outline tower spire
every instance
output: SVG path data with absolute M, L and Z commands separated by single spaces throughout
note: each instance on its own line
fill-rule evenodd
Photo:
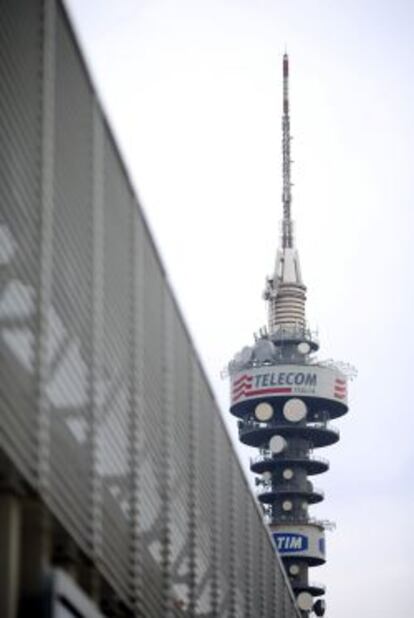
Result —
M 289 60 L 288 55 L 285 51 L 283 58 L 283 104 L 282 127 L 282 151 L 283 161 L 282 165 L 283 179 L 283 191 L 282 196 L 283 210 L 282 233 L 282 248 L 292 248 L 293 244 L 293 234 L 291 216 L 291 169 L 290 146 L 291 137 L 290 136 L 289 98 Z
M 281 247 L 277 251 L 276 262 L 273 275 L 267 279 L 264 297 L 268 302 L 268 332 L 274 338 L 280 336 L 286 337 L 287 332 L 296 337 L 306 329 L 305 311 L 306 289 L 302 280 L 298 253 L 294 246 L 293 223 L 291 216 L 291 169 L 290 146 L 289 83 L 289 60 L 286 51 L 283 56 L 283 102 L 282 125 L 283 185 L 282 200 L 283 210 Z

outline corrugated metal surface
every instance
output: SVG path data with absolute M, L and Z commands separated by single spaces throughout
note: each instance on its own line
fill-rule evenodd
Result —
M 92 94 L 84 78 L 81 63 L 60 13 L 56 21 L 55 93 L 54 104 L 54 162 L 53 255 L 51 294 L 51 307 L 49 312 L 48 375 L 47 393 L 50 404 L 50 499 L 54 509 L 76 540 L 84 544 L 88 542 L 89 492 L 87 469 L 88 464 L 86 444 L 88 412 L 90 408 L 90 371 L 92 356 L 92 254 L 90 238 L 92 226 L 92 167 L 93 149 Z M 67 467 L 67 461 L 74 463 Z
M 0 337 L 0 445 L 82 550 L 92 560 L 119 599 L 137 616 L 286 617 L 296 616 L 291 594 L 223 424 L 217 407 L 168 284 L 156 250 L 96 96 L 63 8 L 56 0 L 3 0 L 0 6 Z
M 35 374 L 35 343 L 38 320 L 38 302 L 40 247 L 40 205 L 41 183 L 40 179 L 42 84 L 39 78 L 42 71 L 42 38 L 41 33 L 42 9 L 40 1 L 8 0 L 1 3 L 0 36 L 0 75 L 1 85 L 0 108 L 0 280 L 1 360 L 0 367 L 1 445 L 13 458 L 16 464 L 33 483 L 35 472 L 36 445 L 33 439 L 33 403 L 37 397 Z

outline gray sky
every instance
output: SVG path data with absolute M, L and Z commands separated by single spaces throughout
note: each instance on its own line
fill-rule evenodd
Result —
M 414 156 L 414 38 L 414 3 L 407 1 L 362 1 L 188 0 L 100 0 L 66 0 L 77 27 L 94 79 L 162 255 L 178 299 L 223 411 L 228 405 L 228 386 L 218 374 L 235 352 L 252 341 L 252 333 L 265 323 L 266 311 L 261 297 L 265 275 L 272 272 L 281 216 L 281 58 L 286 44 L 291 60 L 291 119 L 293 138 L 293 210 L 304 279 L 308 287 L 308 318 L 311 326 L 320 329 L 321 357 L 349 361 L 358 368 L 359 377 L 351 386 L 351 412 L 336 423 L 341 428 L 342 442 L 319 453 L 331 459 L 331 470 L 316 480 L 326 491 L 326 500 L 312 513 L 337 521 L 338 529 L 328 536 L 328 564 L 312 571 L 312 578 L 327 583 L 328 615 L 336 618 L 410 616 L 414 541 L 411 524 L 414 514 L 414 425 L 411 404 L 411 354 L 414 348 L 413 323 L 412 233 L 414 229 L 412 175 Z

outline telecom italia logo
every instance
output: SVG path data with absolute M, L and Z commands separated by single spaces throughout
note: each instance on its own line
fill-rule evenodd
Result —
M 347 381 L 345 376 L 334 368 L 325 366 L 281 365 L 276 369 L 261 367 L 246 369 L 233 375 L 231 383 L 231 393 L 232 405 L 249 399 L 267 397 L 288 397 L 292 396 L 319 397 L 346 404 L 347 398 Z
M 273 536 L 277 548 L 280 553 L 288 553 L 306 551 L 308 548 L 308 540 L 307 536 L 301 534 L 287 533 L 274 533 Z
M 260 373 L 247 372 L 237 376 L 232 385 L 232 402 L 235 403 L 241 399 L 266 395 L 287 395 L 300 392 L 310 394 L 314 392 L 318 385 L 318 376 L 316 371 L 308 372 L 300 371 L 260 372 Z

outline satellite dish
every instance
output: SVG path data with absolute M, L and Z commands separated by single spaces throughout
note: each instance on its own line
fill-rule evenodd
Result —
M 313 599 L 312 595 L 308 592 L 300 592 L 296 599 L 298 607 L 303 611 L 311 611 L 313 606 Z
M 268 421 L 272 418 L 273 414 L 274 413 L 273 408 L 269 403 L 265 402 L 261 402 L 255 407 L 254 414 L 257 420 L 264 422 Z
M 265 471 L 262 476 L 264 481 L 266 482 L 270 482 L 272 479 L 272 473 L 269 471 Z
M 285 511 L 291 511 L 293 507 L 293 503 L 289 500 L 285 500 L 282 504 L 282 509 Z
M 315 603 L 313 607 L 313 611 L 315 612 L 316 616 L 324 616 L 326 609 L 326 603 L 324 599 L 318 599 Z
M 274 356 L 275 350 L 274 344 L 270 340 L 266 339 L 259 339 L 254 347 L 254 355 L 256 359 L 261 362 L 271 362 Z
M 282 436 L 278 435 L 274 435 L 269 441 L 269 447 L 270 449 L 273 454 L 278 454 L 282 452 L 286 449 L 287 445 L 286 441 Z
M 289 568 L 289 573 L 294 576 L 298 575 L 300 571 L 300 567 L 296 564 L 291 564 Z
M 283 408 L 283 414 L 286 420 L 293 422 L 298 422 L 302 420 L 306 417 L 307 413 L 307 406 L 301 399 L 293 398 L 288 400 L 285 404 Z
M 311 349 L 311 347 L 308 342 L 302 342 L 298 344 L 297 349 L 300 354 L 305 355 L 309 353 Z
M 242 362 L 242 352 L 240 351 L 235 354 L 233 361 L 234 362 L 238 364 Z
M 294 474 L 293 470 L 291 468 L 287 468 L 283 470 L 283 478 L 286 480 L 290 480 L 293 478 Z
M 243 364 L 248 364 L 251 359 L 253 354 L 253 350 L 249 346 L 245 346 L 241 351 L 239 354 L 240 362 Z

